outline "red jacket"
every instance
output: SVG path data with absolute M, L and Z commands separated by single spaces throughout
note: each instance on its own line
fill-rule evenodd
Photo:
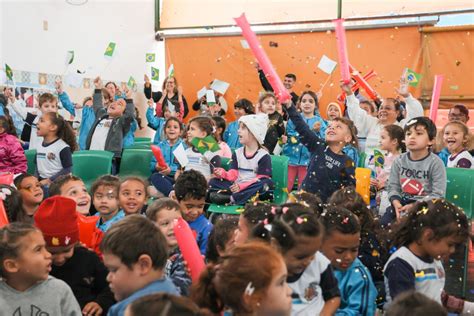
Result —
M 9 172 L 14 174 L 25 173 L 27 172 L 27 160 L 22 147 L 18 139 L 14 136 L 3 132 L 0 136 L 0 172 Z

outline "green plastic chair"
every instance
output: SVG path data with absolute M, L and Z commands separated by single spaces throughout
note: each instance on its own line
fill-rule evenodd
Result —
M 150 147 L 152 143 L 144 141 L 145 142 L 136 142 L 132 145 L 124 149 L 148 149 L 152 148 Z
M 147 137 L 135 137 L 134 140 L 135 143 L 140 142 L 147 142 L 151 143 L 152 139 L 151 141 L 151 138 Z
M 288 194 L 287 190 L 288 178 L 288 164 L 289 158 L 285 156 L 271 156 L 272 162 L 272 179 L 274 182 L 274 198 L 273 202 L 276 204 L 282 204 L 286 202 Z M 223 214 L 238 214 L 242 212 L 245 206 L 239 205 L 232 205 L 228 206 L 222 205 L 211 204 L 208 209 L 208 212 L 212 213 Z M 225 161 L 226 158 L 222 158 L 223 162 L 223 167 L 229 167 L 231 161 Z
M 147 149 L 125 149 L 122 154 L 122 157 L 120 165 L 119 175 L 120 177 L 135 176 L 141 177 L 147 180 L 151 173 L 149 166 L 153 155 L 151 149 Z
M 112 161 L 114 153 L 108 151 L 94 150 L 75 151 L 72 156 L 73 165 L 72 170 L 72 174 L 81 178 L 85 184 L 89 190 L 94 181 L 98 178 L 103 175 L 111 174 L 112 165 Z
M 35 160 L 36 156 L 36 150 L 34 149 L 30 149 L 32 150 L 25 150 L 24 152 L 27 159 L 27 173 L 32 174 L 34 174 L 36 169 L 36 164 Z

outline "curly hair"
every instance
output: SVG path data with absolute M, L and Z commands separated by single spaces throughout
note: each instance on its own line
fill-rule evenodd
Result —
M 182 173 L 177 179 L 174 188 L 176 197 L 179 202 L 186 199 L 204 199 L 206 196 L 208 184 L 205 178 L 199 171 L 193 170 L 189 170 Z

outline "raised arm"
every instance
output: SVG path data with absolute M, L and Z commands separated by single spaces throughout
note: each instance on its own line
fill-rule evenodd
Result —
M 341 84 L 341 88 L 346 94 L 346 105 L 349 117 L 353 121 L 359 132 L 367 134 L 371 127 L 378 123 L 378 119 L 374 117 L 369 115 L 366 111 L 360 108 L 360 103 L 356 96 L 353 93 L 351 89 L 351 85 L 347 84 Z
M 300 135 L 300 139 L 302 144 L 307 147 L 309 151 L 313 152 L 318 148 L 324 145 L 324 141 L 315 135 L 315 134 L 305 122 L 300 115 L 296 110 L 295 106 L 292 103 L 291 106 L 287 107 L 288 114 L 290 119 L 293 123 L 296 130 Z

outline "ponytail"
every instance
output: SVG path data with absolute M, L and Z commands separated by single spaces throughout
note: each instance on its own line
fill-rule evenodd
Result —
M 49 112 L 44 114 L 44 116 L 48 116 L 53 125 L 57 126 L 57 136 L 69 145 L 72 152 L 77 151 L 77 146 L 76 137 L 72 128 L 68 123 L 62 116 L 57 113 L 53 112 Z
M 219 293 L 215 286 L 215 282 L 217 266 L 213 265 L 208 265 L 204 271 L 201 274 L 199 278 L 199 282 L 191 286 L 191 292 L 190 296 L 193 301 L 202 308 L 206 308 L 215 313 L 221 313 L 224 307 L 219 297 Z

